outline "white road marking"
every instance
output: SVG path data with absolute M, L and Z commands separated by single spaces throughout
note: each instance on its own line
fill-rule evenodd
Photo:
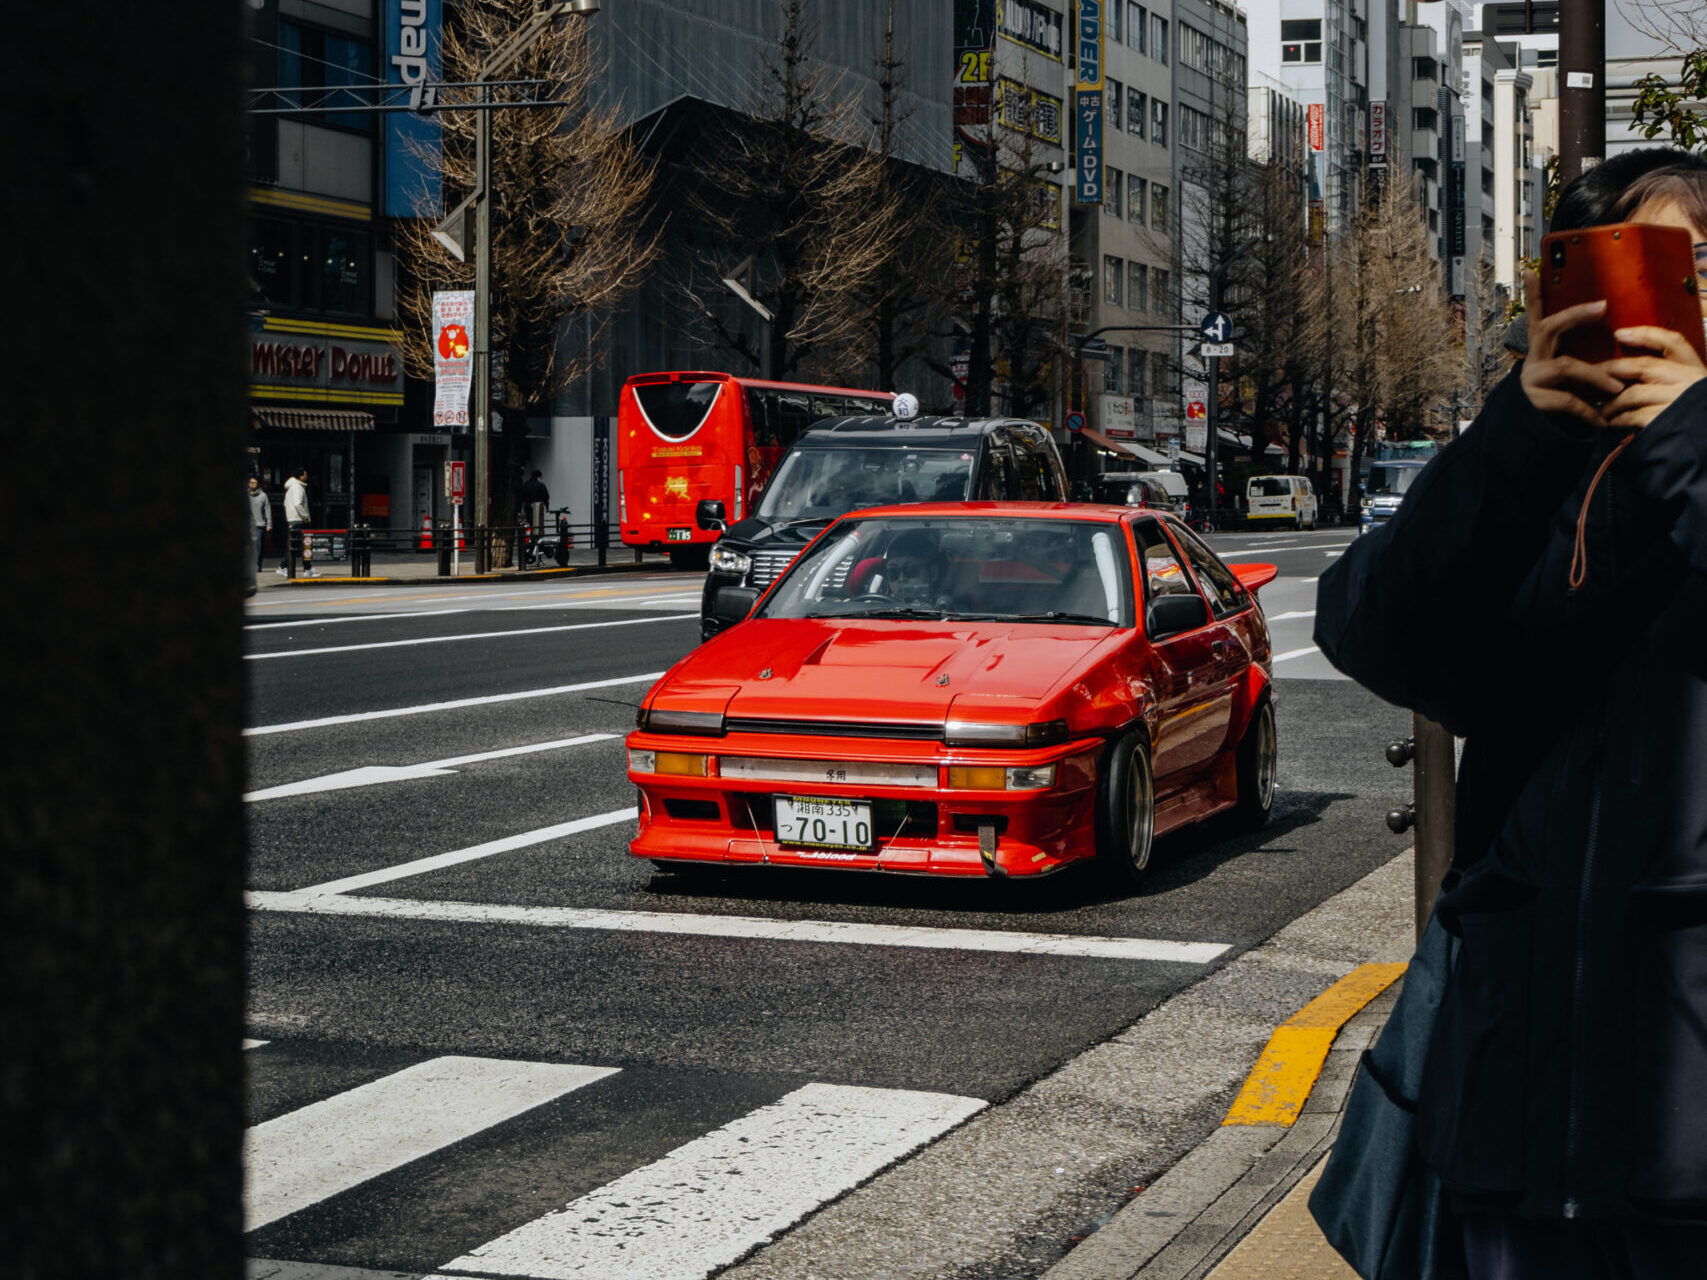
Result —
M 644 595 L 619 596 L 578 599 L 537 604 L 501 606 L 491 611 L 537 611 L 573 608 L 594 608 L 623 603 L 641 604 L 676 603 L 701 595 L 698 590 Z
M 1276 663 L 1318 652 L 1319 648 L 1315 646 L 1309 646 L 1273 656 L 1271 661 Z
M 1343 548 L 1336 550 L 1330 550 L 1323 553 L 1330 558 L 1336 557 L 1342 554 Z M 1345 544 L 1348 546 L 1351 544 Z
M 1292 611 L 1276 614 L 1266 615 L 1268 621 L 1273 622 L 1309 618 L 1316 616 L 1316 610 Z
M 254 630 L 321 626 L 352 622 L 387 621 L 453 615 L 471 611 L 467 609 L 446 609 L 440 610 L 367 614 L 341 617 L 299 619 L 283 622 L 245 624 L 244 631 Z
M 254 661 L 379 649 L 490 639 L 499 639 L 619 626 L 637 625 L 664 621 L 697 618 L 698 614 L 669 614 L 648 618 L 640 618 L 511 630 L 469 633 L 444 636 L 422 637 L 383 642 L 246 654 L 246 660 Z
M 980 1099 L 945 1094 L 812 1083 L 674 1150 L 663 1157 L 436 1269 L 438 1274 L 525 1276 L 533 1280 L 698 1280 L 730 1264 L 819 1207 L 950 1130 L 989 1105 Z
M 658 672 L 625 677 L 502 694 L 488 695 L 429 704 L 326 717 L 315 719 L 246 728 L 242 731 L 244 736 L 256 736 L 305 730 L 377 719 L 404 717 L 533 698 L 563 695 L 595 689 L 654 682 L 664 673 Z
M 631 807 L 518 834 L 459 850 L 452 851 L 302 889 L 289 896 L 312 899 L 322 895 L 338 895 L 519 849 L 621 822 L 638 820 L 638 808 Z
M 246 1230 L 252 1231 L 607 1076 L 618 1069 L 451 1056 L 430 1060 L 248 1129 L 244 1143 Z
M 243 798 L 249 802 L 334 790 L 348 789 L 388 782 L 453 775 L 459 766 L 495 759 L 541 752 L 614 739 L 614 734 L 591 734 L 568 739 L 537 743 L 405 766 L 368 766 L 247 793 Z
M 242 1041 L 242 1050 L 248 1050 L 265 1046 L 270 1041 L 245 1038 Z
M 1099 936 L 1082 936 L 1011 931 L 921 927 L 681 913 L 522 906 L 448 901 L 343 896 L 347 890 L 366 886 L 342 880 L 296 892 L 249 891 L 245 900 L 252 910 L 380 918 L 736 938 L 817 944 L 859 945 L 1198 964 L 1208 963 L 1229 950 L 1229 944 Z M 414 863 L 395 869 L 405 876 L 433 868 Z
M 1306 577 L 1294 580 L 1303 584 L 1314 583 L 1320 580 L 1316 577 Z

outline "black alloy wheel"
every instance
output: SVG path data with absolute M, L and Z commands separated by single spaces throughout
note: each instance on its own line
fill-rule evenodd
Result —
M 1141 728 L 1128 733 L 1110 748 L 1099 783 L 1097 802 L 1096 844 L 1099 861 L 1115 884 L 1128 889 L 1141 881 L 1150 859 L 1154 837 L 1155 791 L 1149 744 L 1145 732 Z
M 1255 712 L 1237 749 L 1236 765 L 1237 785 L 1237 802 L 1234 812 L 1239 824 L 1248 829 L 1257 829 L 1268 822 L 1276 789 L 1278 744 L 1275 720 L 1271 700 L 1265 695 Z

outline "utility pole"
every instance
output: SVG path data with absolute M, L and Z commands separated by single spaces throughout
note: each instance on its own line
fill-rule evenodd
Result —
M 1605 0 L 1562 0 L 1559 7 L 1560 139 L 1559 180 L 1562 188 L 1587 169 L 1602 162 L 1605 151 Z
M 491 303 L 491 196 L 492 142 L 490 98 L 491 82 L 499 79 L 551 23 L 569 15 L 590 16 L 599 12 L 599 0 L 553 0 L 538 7 L 477 69 L 474 79 L 479 85 L 481 109 L 477 120 L 475 215 L 476 233 L 475 324 L 472 381 L 474 421 L 474 507 L 479 530 L 476 542 L 476 568 L 479 573 L 489 568 L 490 472 L 491 407 L 490 321 Z

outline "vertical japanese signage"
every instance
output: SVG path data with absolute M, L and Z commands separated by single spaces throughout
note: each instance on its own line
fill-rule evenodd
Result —
M 963 158 L 981 166 L 988 153 L 992 82 L 993 47 L 995 42 L 996 0 L 954 0 L 953 169 L 959 174 Z
M 438 291 L 433 294 L 433 339 L 435 370 L 434 426 L 465 429 L 469 424 L 469 405 L 473 359 L 471 331 L 473 325 L 474 291 Z
M 440 130 L 436 117 L 400 111 L 384 113 L 384 210 L 386 217 L 436 217 L 441 213 L 441 195 L 437 173 L 421 159 L 421 149 L 436 150 L 440 144 Z M 443 79 L 440 41 L 442 0 L 383 0 L 384 73 L 387 85 L 408 89 Z
M 1077 21 L 1075 25 L 1076 67 L 1074 101 L 1076 163 L 1074 201 L 1080 205 L 1100 205 L 1103 201 L 1103 173 L 1102 156 L 1104 97 L 1102 0 L 1077 0 Z
M 1325 106 L 1320 103 L 1310 103 L 1307 110 L 1307 132 L 1309 149 L 1313 152 L 1323 152 L 1325 148 Z
M 593 419 L 593 533 L 595 546 L 601 550 L 608 547 L 610 514 L 611 451 L 610 447 L 611 419 L 607 416 L 598 416 Z
M 1387 165 L 1387 104 L 1383 101 L 1370 102 L 1369 163 L 1373 168 Z

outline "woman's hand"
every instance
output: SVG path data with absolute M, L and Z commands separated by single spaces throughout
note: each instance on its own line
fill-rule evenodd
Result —
M 1625 429 L 1645 427 L 1692 384 L 1707 376 L 1707 368 L 1685 338 L 1674 331 L 1648 326 L 1619 329 L 1614 335 L 1621 344 L 1660 352 L 1657 356 L 1620 357 L 1604 363 L 1599 367 L 1627 385 L 1601 409 L 1609 427 Z
M 1606 312 L 1605 300 L 1580 304 L 1542 318 L 1539 279 L 1534 272 L 1526 272 L 1523 279 L 1528 327 L 1529 352 L 1523 367 L 1520 381 L 1532 405 L 1543 412 L 1569 416 L 1595 428 L 1609 425 L 1604 415 L 1586 397 L 1604 400 L 1625 390 L 1624 383 L 1607 370 L 1607 365 L 1596 365 L 1571 356 L 1558 354 L 1559 337 L 1570 329 L 1596 321 Z

